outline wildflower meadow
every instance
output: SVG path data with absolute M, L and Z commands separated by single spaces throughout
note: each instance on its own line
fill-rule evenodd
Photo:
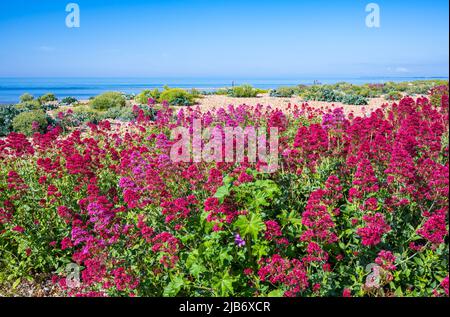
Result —
M 364 115 L 348 114 L 338 107 L 332 110 L 312 108 L 306 103 L 288 106 L 286 111 L 261 105 L 237 105 L 206 111 L 194 107 L 174 107 L 165 102 L 134 108 L 135 119 L 128 123 L 103 120 L 83 126 L 66 128 L 60 124 L 49 125 L 44 132 L 30 136 L 13 131 L 0 140 L 0 283 L 12 289 L 24 281 L 49 280 L 60 288 L 61 294 L 71 296 L 301 297 L 423 296 L 430 297 L 448 296 L 449 271 L 448 211 L 449 207 L 449 121 L 448 86 L 433 89 L 426 97 L 405 97 Z M 241 158 L 225 150 L 226 128 L 244 131 L 244 149 L 254 140 L 259 144 L 258 154 L 271 153 L 265 160 L 249 158 L 248 151 Z M 180 127 L 189 136 L 193 136 L 195 122 L 216 132 L 214 137 L 196 137 L 201 159 L 174 160 L 173 155 L 191 154 L 193 141 L 177 147 L 182 136 L 172 132 Z M 59 122 L 70 121 L 74 114 L 69 110 L 58 113 Z M 271 130 L 277 132 L 276 142 L 269 142 Z M 231 140 L 232 150 L 236 152 L 237 138 Z M 245 133 L 251 126 L 258 134 Z

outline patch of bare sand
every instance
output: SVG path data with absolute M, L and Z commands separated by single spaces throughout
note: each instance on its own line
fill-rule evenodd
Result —
M 277 108 L 285 112 L 288 112 L 288 107 L 290 103 L 292 109 L 296 105 L 300 107 L 302 104 L 307 103 L 311 107 L 317 109 L 321 109 L 325 111 L 329 109 L 339 108 L 343 108 L 345 114 L 353 113 L 356 116 L 364 116 L 365 114 L 369 114 L 383 105 L 393 103 L 387 101 L 383 98 L 373 98 L 369 99 L 369 104 L 364 106 L 350 105 L 345 105 L 339 102 L 334 103 L 328 102 L 312 101 L 306 102 L 298 97 L 285 98 L 271 97 L 267 94 L 266 94 L 253 98 L 237 98 L 220 95 L 208 95 L 198 99 L 198 106 L 202 112 L 221 108 L 222 107 L 226 108 L 229 104 L 235 106 L 243 104 L 251 106 L 254 106 L 258 104 L 266 106 L 270 106 L 273 108 Z

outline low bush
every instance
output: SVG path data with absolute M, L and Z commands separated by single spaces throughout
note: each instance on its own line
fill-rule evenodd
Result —
M 123 121 L 132 121 L 136 117 L 131 107 L 114 107 L 116 108 L 111 108 L 107 111 L 99 116 L 102 119 L 113 119 Z
M 296 94 L 296 89 L 293 87 L 280 87 L 278 88 L 270 91 L 270 96 L 273 97 L 278 97 L 289 98 Z
M 0 137 L 2 137 L 8 135 L 9 133 L 13 131 L 13 120 L 20 112 L 16 107 L 15 105 L 0 105 Z
M 80 125 L 86 123 L 97 123 L 102 120 L 105 112 L 101 111 L 99 111 L 88 106 L 81 106 L 74 108 L 72 116 L 74 120 L 75 121 L 79 122 Z
M 90 105 L 93 109 L 98 110 L 106 110 L 110 108 L 120 107 L 124 107 L 126 105 L 126 101 L 122 94 L 117 92 L 106 92 L 94 98 L 90 103 Z
M 244 85 L 234 87 L 228 90 L 228 96 L 233 97 L 246 98 L 255 97 L 258 95 L 259 91 L 251 86 L 251 85 L 244 84 Z
M 47 117 L 44 111 L 40 110 L 32 110 L 34 111 L 23 112 L 17 115 L 13 120 L 13 130 L 16 132 L 22 133 L 29 136 L 36 132 L 43 132 L 48 125 Z
M 53 102 L 58 100 L 55 95 L 51 93 L 48 93 L 38 98 L 38 101 L 42 104 L 48 103 L 49 102 Z
M 148 90 L 143 90 L 141 93 L 136 96 L 135 101 L 136 102 L 140 104 L 148 104 L 149 99 L 158 100 L 160 99 L 161 93 L 158 89 L 154 88 L 156 89 L 151 90 L 147 89 Z
M 68 96 L 70 97 L 66 97 L 61 100 L 61 103 L 67 105 L 71 105 L 79 101 L 76 98 L 72 97 Z
M 388 93 L 385 98 L 389 100 L 396 100 L 396 101 L 400 100 L 403 96 L 401 92 L 397 91 L 392 91 Z
M 354 95 L 345 95 L 342 99 L 342 103 L 346 104 L 347 105 L 368 105 L 368 103 L 367 99 L 362 96 Z
M 174 88 L 168 88 L 163 91 L 160 96 L 159 99 L 160 102 L 167 101 L 170 105 L 175 106 L 188 106 L 193 105 L 195 100 L 194 96 L 185 90 L 184 89 Z
M 15 106 L 21 112 L 37 110 L 42 110 L 42 108 L 40 102 L 37 100 L 31 100 L 27 101 L 23 101 Z
M 34 100 L 34 96 L 28 93 L 23 93 L 25 94 L 21 95 L 19 99 L 21 103 L 29 102 L 30 101 Z

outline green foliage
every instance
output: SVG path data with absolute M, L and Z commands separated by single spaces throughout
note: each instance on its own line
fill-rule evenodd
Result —
M 40 110 L 32 110 L 34 111 L 25 112 L 18 114 L 13 120 L 13 129 L 15 132 L 19 132 L 29 136 L 36 132 L 42 132 L 47 127 L 48 123 L 46 115 L 44 111 Z M 33 124 L 37 124 L 38 126 L 36 130 L 33 130 Z
M 106 110 L 110 108 L 120 107 L 124 107 L 126 105 L 126 101 L 122 94 L 115 92 L 107 92 L 95 97 L 90 103 L 90 107 L 91 105 L 92 109 L 99 110 Z
M 166 86 L 166 88 L 161 94 L 159 98 L 160 102 L 167 101 L 170 105 L 175 106 L 188 106 L 193 105 L 195 100 L 194 96 L 185 90 L 184 89 L 174 88 L 167 88 Z
M 297 93 L 296 89 L 293 87 L 280 87 L 275 90 L 271 90 L 270 92 L 270 96 L 273 97 L 278 97 L 289 98 L 293 96 L 293 95 Z
M 24 101 L 16 105 L 16 107 L 19 111 L 24 112 L 24 111 L 41 110 L 42 108 L 40 102 L 37 100 L 31 100 L 29 101 Z
M 61 100 L 61 103 L 67 105 L 71 105 L 79 101 L 76 98 L 72 97 L 68 96 L 70 97 L 66 97 Z
M 102 120 L 105 112 L 99 111 L 88 106 L 82 106 L 74 108 L 72 116 L 75 121 L 80 123 L 80 124 L 92 122 L 90 123 L 97 123 Z
M 400 100 L 403 96 L 401 92 L 397 91 L 391 91 L 387 94 L 386 99 L 391 100 L 396 100 L 396 101 Z
M 368 105 L 368 103 L 367 99 L 361 96 L 355 95 L 345 95 L 342 99 L 342 103 L 349 105 Z
M 105 119 L 114 119 L 122 121 L 130 121 L 134 119 L 135 119 L 135 115 L 131 107 L 114 107 L 116 108 L 111 108 L 109 109 L 104 113 L 100 115 L 100 118 Z
M 21 112 L 13 105 L 0 105 L 0 137 L 8 135 L 13 129 L 13 119 Z
M 443 97 L 446 96 L 448 101 L 449 92 L 449 88 L 448 84 L 445 85 L 437 86 L 431 90 L 430 100 L 431 104 L 435 107 L 441 107 L 442 105 Z
M 24 103 L 29 102 L 33 100 L 34 100 L 34 96 L 28 93 L 24 93 L 26 94 L 21 95 L 19 99 L 21 103 Z
M 159 100 L 161 93 L 158 88 L 157 90 L 156 88 L 152 90 L 150 90 L 148 89 L 143 91 L 135 97 L 135 101 L 140 104 L 147 104 L 149 99 Z
M 245 84 L 243 85 L 234 87 L 229 89 L 228 92 L 228 96 L 232 97 L 245 98 L 255 97 L 258 95 L 259 91 L 251 86 L 252 85 Z
M 48 103 L 49 102 L 53 102 L 58 100 L 55 95 L 51 93 L 48 93 L 38 98 L 38 101 L 42 104 Z

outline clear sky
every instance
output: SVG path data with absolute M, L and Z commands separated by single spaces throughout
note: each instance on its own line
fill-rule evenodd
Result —
M 224 76 L 260 78 L 289 78 L 314 76 L 448 76 L 449 58 L 449 5 L 447 0 L 374 0 L 370 1 L 350 0 L 337 1 L 333 0 L 159 0 L 0 0 L 0 77 L 28 76 L 101 77 L 109 76 L 146 77 L 219 77 Z M 367 13 L 364 8 L 371 2 L 377 3 L 381 10 L 381 28 L 367 28 L 365 22 Z M 80 5 L 81 28 L 67 28 L 65 22 L 67 14 L 65 8 L 70 1 Z

